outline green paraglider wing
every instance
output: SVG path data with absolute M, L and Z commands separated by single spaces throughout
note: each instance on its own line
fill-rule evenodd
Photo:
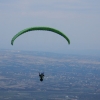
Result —
M 46 31 L 50 31 L 58 34 L 65 38 L 67 41 L 69 45 L 70 43 L 70 41 L 68 37 L 63 33 L 56 29 L 48 27 L 29 27 L 31 28 L 27 28 L 19 32 L 12 38 L 11 42 L 12 46 L 16 38 L 25 33 L 31 31 L 42 30 Z

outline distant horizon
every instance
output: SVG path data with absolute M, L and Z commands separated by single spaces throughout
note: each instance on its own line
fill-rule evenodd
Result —
M 13 49 L 6 49 L 0 48 L 0 50 L 8 50 L 12 51 L 10 50 L 19 51 L 31 52 L 35 52 L 46 53 L 52 53 L 59 54 L 72 55 L 78 55 L 89 56 L 87 55 L 92 56 L 99 56 L 100 55 L 100 51 L 98 50 L 77 50 L 69 51 L 66 53 L 61 52 L 47 51 L 42 51 L 36 50 L 38 51 L 32 50 L 27 50 Z

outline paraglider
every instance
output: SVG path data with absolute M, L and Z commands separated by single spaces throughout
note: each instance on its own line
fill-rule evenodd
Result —
M 44 75 L 44 73 L 39 73 L 40 81 L 43 81 Z
M 13 37 L 11 41 L 11 44 L 12 46 L 16 38 L 25 33 L 31 31 L 41 30 L 46 31 L 50 31 L 60 35 L 64 38 L 65 38 L 68 43 L 69 44 L 70 44 L 70 40 L 69 39 L 65 34 L 58 30 L 53 28 L 47 27 L 29 27 L 31 28 L 27 28 L 19 32 Z M 44 75 L 44 73 L 39 73 L 40 81 L 43 81 Z
M 25 33 L 31 31 L 41 30 L 46 31 L 50 31 L 60 35 L 63 37 L 67 40 L 68 44 L 70 44 L 70 40 L 69 39 L 65 34 L 58 30 L 53 28 L 47 27 L 29 27 L 31 28 L 27 28 L 19 32 L 12 38 L 11 42 L 12 46 L 16 38 Z

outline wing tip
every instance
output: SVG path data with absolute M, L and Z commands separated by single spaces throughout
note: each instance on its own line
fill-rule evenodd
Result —
M 13 45 L 13 42 L 11 42 L 11 45 Z

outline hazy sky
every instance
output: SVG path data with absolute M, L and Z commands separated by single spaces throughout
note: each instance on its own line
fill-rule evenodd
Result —
M 24 50 L 43 51 L 69 53 L 74 53 L 72 52 L 78 53 L 80 52 L 84 54 L 85 53 L 89 53 L 95 50 L 94 54 L 98 51 L 99 53 L 100 47 L 100 0 L 0 0 L 0 41 L 1 49 L 7 49 Z M 69 38 L 71 43 L 69 46 L 65 39 L 58 35 L 52 32 L 45 31 L 37 31 L 25 33 L 25 34 L 16 39 L 13 46 L 11 44 L 11 40 L 13 36 L 19 32 L 19 31 L 29 27 L 34 27 L 37 26 L 46 26 L 55 28 L 61 31 L 67 35 Z

